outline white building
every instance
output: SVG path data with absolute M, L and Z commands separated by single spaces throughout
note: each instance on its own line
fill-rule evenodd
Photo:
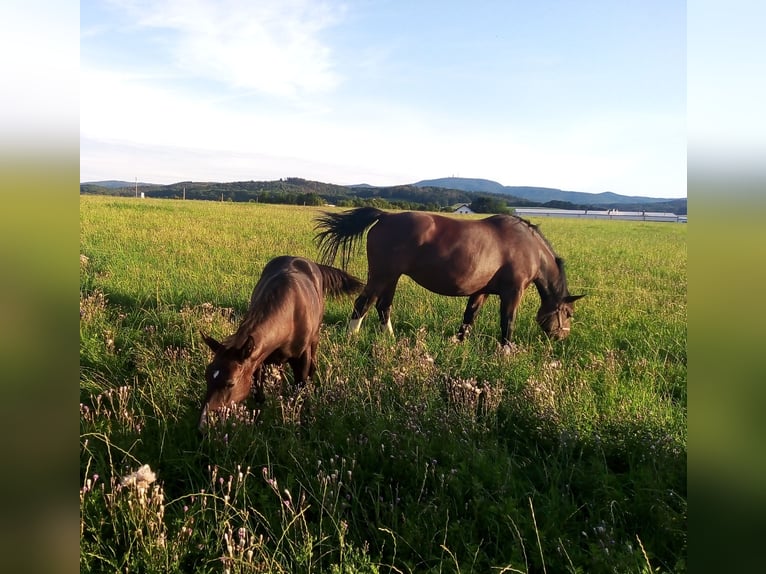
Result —
M 469 204 L 459 204 L 453 208 L 453 213 L 458 214 L 472 214 L 476 213 L 474 211 L 470 209 Z

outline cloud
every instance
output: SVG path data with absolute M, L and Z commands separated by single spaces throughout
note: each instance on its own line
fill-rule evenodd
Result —
M 584 191 L 673 196 L 685 193 L 683 115 L 600 106 L 584 108 L 546 96 L 542 101 L 507 102 L 504 89 L 501 98 L 473 97 L 484 90 L 457 90 L 413 55 L 394 48 L 392 34 L 366 42 L 371 28 L 383 25 L 342 6 L 311 0 L 276 0 L 203 2 L 199 0 L 112 0 L 112 19 L 88 19 L 83 31 L 80 95 L 81 170 L 88 179 L 125 178 L 123 170 L 146 181 L 266 179 L 291 176 L 335 182 L 390 185 L 445 175 L 492 178 L 506 185 L 539 185 Z M 102 171 L 111 156 L 115 174 L 87 177 L 91 165 Z M 662 166 L 662 175 L 649 178 L 653 166 Z M 417 83 L 406 80 L 417 69 Z M 362 30 L 365 42 L 357 41 Z
M 115 4 L 131 18 L 135 27 L 155 34 L 157 49 L 166 46 L 175 69 L 188 77 L 216 81 L 226 86 L 277 96 L 293 97 L 330 91 L 338 85 L 340 77 L 333 67 L 331 51 L 321 34 L 340 22 L 344 12 L 342 7 L 310 0 L 225 0 L 214 2 L 195 0 L 118 0 Z M 172 35 L 171 41 L 162 42 L 162 34 Z

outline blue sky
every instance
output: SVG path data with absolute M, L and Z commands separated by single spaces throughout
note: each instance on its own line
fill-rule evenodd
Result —
M 341 184 L 394 185 L 447 176 L 488 178 L 506 185 L 546 186 L 579 191 L 665 197 L 686 197 L 686 4 L 675 0 L 615 1 L 523 1 L 275 0 L 84 0 L 80 5 L 80 181 L 116 179 L 152 182 L 267 180 L 293 176 Z

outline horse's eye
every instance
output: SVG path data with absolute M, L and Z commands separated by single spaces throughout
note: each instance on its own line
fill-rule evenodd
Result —
M 220 376 L 214 379 L 214 383 L 217 387 L 222 388 L 228 388 L 234 386 L 234 381 L 228 377 Z
M 233 386 L 233 381 L 230 380 L 226 372 L 220 369 L 215 369 L 210 372 L 210 376 L 213 385 L 220 388 Z

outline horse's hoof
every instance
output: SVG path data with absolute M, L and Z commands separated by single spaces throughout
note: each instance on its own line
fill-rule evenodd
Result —
M 500 346 L 500 352 L 506 356 L 510 356 L 514 355 L 519 352 L 520 348 L 514 343 L 506 343 Z

